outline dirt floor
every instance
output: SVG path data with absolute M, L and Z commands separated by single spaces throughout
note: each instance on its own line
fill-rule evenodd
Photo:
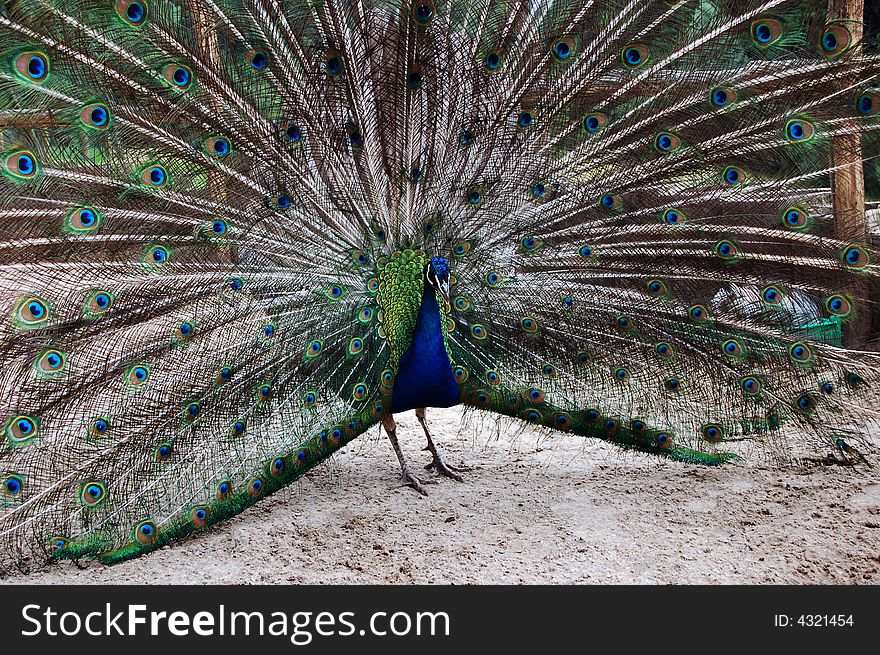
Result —
M 136 560 L 109 567 L 91 563 L 84 570 L 66 561 L 27 577 L 12 577 L 5 582 L 62 583 L 605 583 L 877 583 L 880 579 L 880 469 L 809 465 L 780 469 L 753 463 L 708 469 L 620 451 L 602 443 L 558 434 L 551 437 L 529 430 L 514 435 L 496 430 L 460 430 L 459 410 L 432 410 L 428 420 L 451 461 L 474 466 L 463 484 L 446 478 L 429 486 L 426 498 L 407 488 L 388 489 L 398 476 L 395 457 L 386 439 L 375 429 L 290 488 L 267 499 L 226 524 Z M 420 449 L 424 438 L 412 412 L 398 420 L 403 449 L 419 469 L 429 458 Z

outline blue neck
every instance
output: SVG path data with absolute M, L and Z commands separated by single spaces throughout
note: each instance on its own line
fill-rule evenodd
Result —
M 442 317 L 433 287 L 426 284 L 417 319 L 416 327 L 410 347 L 402 356 L 395 379 L 392 400 L 392 413 L 423 407 L 448 407 L 458 404 L 458 388 L 445 347 L 441 325 Z

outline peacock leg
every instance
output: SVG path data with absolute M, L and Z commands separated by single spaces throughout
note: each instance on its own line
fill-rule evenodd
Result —
M 396 436 L 396 423 L 393 418 L 393 415 L 389 414 L 383 418 L 383 426 L 390 440 L 400 464 L 402 474 L 400 482 L 394 487 L 410 486 L 418 492 L 424 495 L 428 495 L 423 485 L 433 483 L 433 480 L 422 480 L 414 474 L 404 457 Z
M 460 473 L 471 470 L 469 467 L 459 466 L 448 464 L 438 450 L 432 439 L 427 425 L 426 416 L 426 408 L 417 408 L 416 415 L 426 435 L 428 444 L 426 449 L 432 453 L 432 462 L 425 467 L 427 470 L 434 469 L 440 474 L 458 481 L 463 482 L 463 478 Z

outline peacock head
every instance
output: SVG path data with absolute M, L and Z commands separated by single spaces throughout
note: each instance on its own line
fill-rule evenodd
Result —
M 444 300 L 448 305 L 449 301 L 449 284 L 450 274 L 448 261 L 441 257 L 433 257 L 427 264 L 425 268 L 425 274 L 426 282 L 434 289 L 436 294 Z

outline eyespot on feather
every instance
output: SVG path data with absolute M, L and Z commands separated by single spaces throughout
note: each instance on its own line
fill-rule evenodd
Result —
M 210 516 L 210 507 L 205 505 L 203 506 L 197 506 L 193 508 L 190 514 L 190 520 L 195 527 L 199 529 L 203 529 L 207 527 Z
M 7 444 L 12 447 L 20 446 L 32 442 L 39 434 L 39 421 L 35 416 L 18 415 L 12 417 L 6 422 L 5 431 Z
M 863 117 L 872 117 L 880 113 L 880 92 L 873 89 L 868 89 L 858 94 L 856 101 L 856 110 L 857 114 Z
M 870 257 L 868 251 L 864 248 L 856 244 L 850 244 L 841 250 L 840 260 L 843 267 L 852 270 L 861 270 L 868 266 L 870 262 Z
M 151 521 L 143 521 L 136 525 L 134 529 L 134 537 L 137 542 L 143 545 L 151 545 L 157 540 L 158 532 L 156 525 Z
M 5 160 L 5 168 L 7 172 L 16 178 L 25 180 L 34 178 L 39 171 L 39 165 L 35 156 L 31 151 L 25 150 L 18 150 L 6 155 Z
M 324 54 L 324 58 L 323 69 L 326 74 L 331 77 L 337 77 L 344 72 L 344 63 L 341 54 L 335 50 L 327 50 Z M 350 136 L 354 133 L 350 128 L 348 132 Z
M 171 63 L 165 66 L 162 73 L 165 80 L 174 87 L 180 90 L 185 90 L 189 88 L 193 80 L 193 74 L 191 69 L 187 65 Z
M 737 96 L 735 89 L 728 86 L 719 86 L 712 88 L 709 92 L 709 101 L 713 108 L 719 109 L 731 106 L 736 102 Z
M 662 154 L 667 154 L 677 151 L 681 146 L 681 141 L 679 137 L 672 133 L 668 132 L 661 132 L 654 138 L 653 145 L 656 150 Z
M 495 72 L 501 69 L 504 63 L 504 51 L 500 49 L 495 49 L 489 51 L 484 57 L 483 62 L 486 69 L 491 72 Z
M 852 36 L 850 32 L 844 25 L 837 23 L 832 23 L 827 25 L 823 31 L 819 40 L 819 47 L 822 54 L 831 59 L 838 57 L 848 49 L 852 43 Z
M 607 124 L 607 115 L 596 112 L 585 115 L 582 120 L 583 129 L 589 134 L 593 134 L 599 132 L 605 128 Z
M 56 374 L 64 370 L 67 360 L 66 355 L 60 351 L 55 349 L 50 349 L 43 352 L 36 360 L 36 366 L 39 373 L 46 374 Z
M 723 438 L 724 432 L 720 425 L 712 423 L 703 426 L 700 431 L 702 439 L 710 443 L 719 443 Z
M 72 233 L 83 233 L 92 231 L 97 229 L 101 223 L 102 217 L 100 213 L 92 207 L 88 206 L 83 206 L 79 207 L 74 207 L 66 216 L 64 222 L 65 230 Z
M 204 146 L 207 153 L 211 156 L 218 159 L 223 158 L 230 154 L 232 151 L 232 145 L 228 138 L 221 136 L 211 136 L 206 141 Z
M 15 311 L 15 316 L 17 320 L 22 327 L 38 327 L 45 323 L 50 317 L 50 309 L 47 303 L 39 297 L 33 296 L 28 296 L 19 301 Z
M 830 315 L 842 317 L 848 316 L 852 311 L 852 305 L 849 299 L 843 294 L 837 293 L 829 296 L 825 299 L 824 304 L 826 310 Z
M 159 189 L 165 186 L 168 181 L 168 176 L 164 167 L 160 165 L 152 165 L 145 168 L 141 173 L 140 178 L 143 184 L 152 188 Z
M 434 1 L 432 0 L 413 0 L 411 7 L 412 18 L 417 25 L 423 26 L 427 26 L 434 20 L 436 11 Z
M 79 497 L 82 503 L 86 506 L 94 507 L 106 502 L 107 496 L 107 491 L 105 485 L 97 481 L 90 481 L 80 485 Z
M 797 118 L 792 118 L 787 121 L 785 129 L 785 135 L 789 142 L 795 143 L 808 142 L 814 135 L 815 129 L 812 123 L 803 119 Z
M 575 56 L 577 52 L 577 41 L 573 36 L 567 35 L 555 40 L 551 47 L 551 52 L 555 60 L 559 62 L 567 62 L 572 60 Z
M 765 48 L 779 40 L 782 35 L 782 25 L 780 21 L 770 17 L 753 20 L 751 24 L 750 30 L 753 41 L 760 47 Z
M 621 52 L 621 58 L 625 67 L 632 69 L 639 68 L 649 61 L 650 55 L 650 50 L 646 44 L 633 44 L 623 48 Z
M 259 72 L 263 71 L 268 68 L 270 61 L 269 55 L 263 50 L 254 49 L 246 52 L 245 54 L 245 58 L 252 70 Z
M 128 369 L 126 375 L 126 379 L 129 385 L 134 386 L 140 386 L 144 384 L 149 380 L 150 368 L 143 364 L 136 364 Z
M 783 211 L 782 220 L 783 224 L 787 229 L 798 230 L 808 227 L 808 215 L 801 207 L 792 206 Z
M 132 26 L 138 27 L 144 24 L 148 17 L 149 6 L 146 0 L 117 0 L 116 5 L 116 11 L 119 17 L 128 24 Z
M 41 84 L 47 80 L 50 72 L 50 60 L 47 54 L 35 51 L 33 52 L 26 52 L 17 56 L 14 62 L 14 67 L 17 74 L 26 81 L 37 84 Z
M 80 119 L 86 127 L 102 130 L 110 126 L 111 119 L 111 115 L 107 106 L 102 103 L 92 103 L 84 107 L 80 113 Z

